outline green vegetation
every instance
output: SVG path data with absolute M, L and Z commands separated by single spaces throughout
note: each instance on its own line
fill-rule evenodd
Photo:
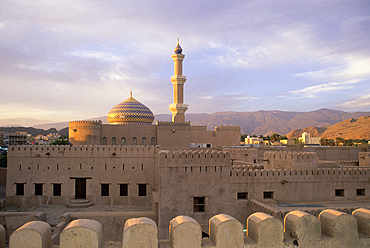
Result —
M 340 137 L 335 138 L 337 139 L 329 139 L 321 138 L 320 140 L 320 144 L 324 146 L 352 146 L 367 145 L 369 141 L 369 139 L 347 139 L 347 140 Z
M 258 139 L 259 138 L 264 139 L 262 140 L 278 141 L 287 139 L 286 135 L 282 135 L 282 136 L 277 133 L 275 133 L 270 136 L 269 135 L 265 136 L 262 135 L 258 136 Z M 247 134 L 243 134 L 242 136 L 241 134 L 241 141 L 245 141 L 245 137 L 246 139 L 248 135 Z M 252 135 L 249 137 L 253 137 L 257 138 L 257 137 L 257 136 L 256 135 Z
M 63 135 L 61 136 L 60 136 L 59 140 L 57 140 L 53 142 L 50 143 L 50 145 L 69 145 L 68 137 Z

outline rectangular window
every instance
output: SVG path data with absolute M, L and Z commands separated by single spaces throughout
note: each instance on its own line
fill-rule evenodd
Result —
M 267 192 L 263 192 L 263 199 L 273 199 L 274 197 L 273 196 L 274 192 L 273 191 L 269 191 Z
M 247 200 L 248 198 L 248 193 L 246 192 L 238 192 L 237 195 L 237 199 L 240 200 Z
M 37 183 L 36 185 L 35 183 L 35 195 L 40 195 L 40 197 L 43 193 L 43 184 L 41 184 Z
M 366 194 L 365 189 L 356 189 L 356 195 L 359 196 L 366 196 Z
M 138 196 L 147 196 L 147 185 L 145 184 L 138 184 Z
M 335 196 L 338 197 L 344 197 L 344 189 L 335 189 Z
M 196 212 L 205 212 L 205 197 L 194 197 L 193 199 L 194 205 L 193 210 L 194 214 Z
M 16 183 L 16 195 L 24 195 L 24 183 Z
M 109 184 L 101 184 L 101 196 L 109 196 Z
M 61 196 L 61 184 L 53 184 L 53 196 Z
M 120 196 L 128 196 L 128 184 L 120 184 Z

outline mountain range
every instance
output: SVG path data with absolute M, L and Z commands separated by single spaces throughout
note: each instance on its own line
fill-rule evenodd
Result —
M 215 126 L 241 126 L 241 134 L 256 135 L 270 135 L 274 133 L 287 134 L 297 129 L 303 130 L 304 128 L 311 127 L 318 127 L 320 128 L 330 126 L 349 119 L 356 119 L 363 116 L 370 116 L 370 112 L 354 112 L 354 113 L 342 111 L 326 109 L 315 110 L 317 111 L 303 112 L 271 111 L 239 112 L 227 111 L 229 112 L 218 112 L 210 114 L 205 113 L 195 114 L 186 114 L 186 120 L 191 122 L 192 125 L 206 125 L 209 130 L 214 130 Z M 59 130 L 64 129 L 68 127 L 68 122 L 50 123 L 41 123 L 36 120 L 27 119 L 30 124 L 33 120 L 33 128 L 44 129 L 44 130 L 52 128 Z M 171 114 L 160 114 L 155 116 L 155 120 L 167 121 L 171 121 Z M 106 117 L 91 118 L 91 120 L 101 120 L 104 124 L 108 123 Z M 24 123 L 24 118 L 22 122 L 17 122 L 17 119 L 12 119 L 12 126 L 23 126 L 18 123 Z M 9 126 L 6 121 L 0 119 L 0 126 Z M 328 129 L 324 129 L 328 133 Z
M 287 135 L 287 139 L 295 139 L 301 136 L 302 133 L 305 132 L 309 133 L 311 137 L 319 137 L 327 139 L 334 139 L 338 137 L 345 139 L 370 139 L 370 116 L 363 116 L 359 118 L 354 118 L 348 119 L 330 126 L 324 127 L 309 127 L 302 129 L 298 129 L 294 130 Z

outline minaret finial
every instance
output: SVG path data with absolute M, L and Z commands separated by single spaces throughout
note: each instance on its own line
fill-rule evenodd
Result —
M 177 38 L 177 44 L 174 50 L 175 54 L 181 54 L 182 53 L 182 49 L 179 43 L 179 38 Z
M 130 91 L 130 96 L 132 99 L 132 91 Z

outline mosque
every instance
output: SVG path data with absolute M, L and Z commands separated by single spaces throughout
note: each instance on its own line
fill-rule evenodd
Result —
M 168 106 L 172 114 L 172 122 L 158 121 L 153 126 L 154 116 L 152 112 L 149 108 L 132 97 L 132 91 L 129 98 L 113 107 L 109 112 L 107 116 L 109 124 L 103 124 L 98 121 L 71 121 L 69 124 L 69 141 L 74 145 L 142 145 L 144 146 L 149 145 L 154 146 L 158 145 L 163 149 L 183 149 L 209 147 L 220 148 L 224 146 L 238 146 L 240 142 L 240 126 L 225 126 L 215 127 L 215 131 L 207 131 L 207 126 L 191 126 L 190 123 L 185 121 L 185 113 L 189 106 L 184 103 L 184 85 L 186 81 L 186 77 L 182 74 L 182 63 L 185 56 L 182 52 L 182 49 L 178 41 L 172 56 L 174 63 L 174 74 L 171 78 L 173 86 L 173 103 Z

